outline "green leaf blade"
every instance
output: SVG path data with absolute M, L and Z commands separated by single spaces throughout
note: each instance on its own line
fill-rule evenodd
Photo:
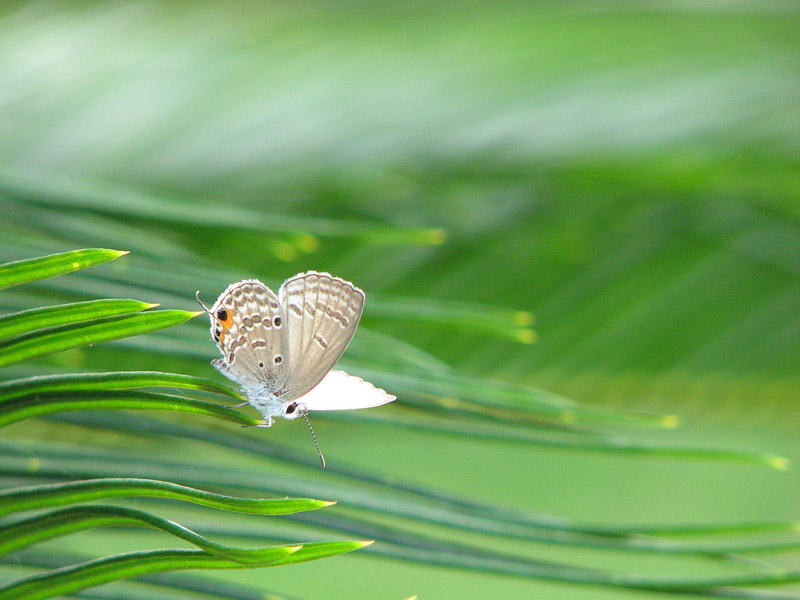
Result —
M 71 394 L 66 393 L 55 396 L 39 395 L 29 398 L 23 397 L 10 400 L 0 401 L 0 428 L 30 418 L 39 417 L 61 412 L 69 412 L 87 410 L 158 410 L 182 412 L 214 417 L 233 422 L 245 426 L 255 426 L 261 423 L 260 419 L 247 416 L 232 408 L 200 400 L 175 395 L 131 390 L 122 390 L 107 392 L 98 391 L 94 392 L 79 391 Z
M 99 479 L 16 488 L 0 491 L 0 516 L 27 510 L 121 497 L 150 497 L 167 498 L 186 501 L 208 507 L 249 514 L 270 515 L 282 515 L 308 511 L 331 505 L 330 501 L 302 498 L 245 498 L 218 494 L 165 481 L 135 478 L 103 478 Z
M 428 415 L 414 415 L 412 419 L 402 414 L 383 417 L 366 414 L 343 413 L 327 415 L 328 419 L 349 423 L 359 423 L 427 432 L 457 437 L 466 437 L 482 441 L 510 442 L 571 451 L 596 452 L 679 460 L 698 460 L 725 461 L 757 464 L 779 470 L 787 470 L 790 466 L 790 459 L 764 451 L 699 445 L 680 445 L 636 439 L 618 435 L 596 434 L 592 436 L 583 436 L 572 433 L 546 432 L 485 422 L 435 418 Z
M 116 259 L 128 253 L 127 251 L 96 249 L 85 249 L 17 261 L 0 265 L 0 289 L 32 282 L 69 273 Z
M 215 542 L 179 524 L 141 510 L 115 506 L 88 505 L 71 507 L 33 516 L 7 525 L 0 525 L 0 557 L 36 543 L 77 532 L 96 528 L 115 527 L 145 527 L 159 530 L 186 541 L 211 554 L 242 563 L 259 565 L 270 558 L 274 546 L 248 548 L 236 547 Z M 303 560 L 311 560 L 338 553 L 331 548 L 326 550 L 310 549 L 310 553 L 305 554 Z
M 75 592 L 87 588 L 118 580 L 154 573 L 190 569 L 222 569 L 272 566 L 274 564 L 281 564 L 281 560 L 296 551 L 299 546 L 277 546 L 265 552 L 261 564 L 246 565 L 214 556 L 200 550 L 188 550 L 170 549 L 150 551 L 133 552 L 92 560 L 87 562 L 25 577 L 0 585 L 0 600 L 42 600 Z
M 532 344 L 536 338 L 534 330 L 530 328 L 534 320 L 533 315 L 527 311 L 515 310 L 489 305 L 428 299 L 423 302 L 418 299 L 399 297 L 381 297 L 373 301 L 370 306 L 370 318 L 378 317 L 423 322 L 428 326 L 436 325 L 456 330 L 470 330 L 512 340 L 524 344 Z
M 204 378 L 180 374 L 151 371 L 120 371 L 108 373 L 90 373 L 59 375 L 39 376 L 9 381 L 0 384 L 0 401 L 39 394 L 61 394 L 79 392 L 110 391 L 153 387 L 166 388 L 176 388 L 188 390 L 208 392 L 232 398 L 241 399 L 242 395 L 226 386 Z
M 373 544 L 375 540 L 368 540 L 364 541 L 346 541 L 312 542 L 303 544 L 297 551 L 279 560 L 279 564 L 291 564 L 310 561 L 351 552 Z
M 103 299 L 48 307 L 30 309 L 0 317 L 0 339 L 4 339 L 34 331 L 40 329 L 53 327 L 139 312 L 152 308 L 158 305 L 135 300 L 119 299 Z
M 317 237 L 359 240 L 384 246 L 405 245 L 435 246 L 444 243 L 448 234 L 440 227 L 407 227 L 351 220 L 317 217 L 299 217 L 286 213 L 251 210 L 231 205 L 219 206 L 214 203 L 205 204 L 202 210 L 173 198 L 145 193 L 140 190 L 107 185 L 96 181 L 71 179 L 68 185 L 21 170 L 4 168 L 0 170 L 0 192 L 7 194 L 12 201 L 40 204 L 60 211 L 65 206 L 107 214 L 122 219 L 142 218 L 171 225 L 180 224 L 197 226 L 227 227 L 269 234 L 279 234 L 296 238 L 291 245 L 306 249 L 318 246 Z
M 0 367 L 48 354 L 151 332 L 181 324 L 202 313 L 179 310 L 162 310 L 109 318 L 98 321 L 68 325 L 25 335 L 0 344 Z

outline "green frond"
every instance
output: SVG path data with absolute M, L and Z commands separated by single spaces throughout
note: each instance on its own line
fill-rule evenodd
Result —
M 87 249 L 66 252 L 38 258 L 27 259 L 0 265 L 0 289 L 11 287 L 77 271 L 84 268 L 113 260 L 128 253 L 127 251 L 121 251 L 101 249 Z
M 295 600 L 390 597 L 606 599 L 622 592 L 627 597 L 798 598 L 798 459 L 800 264 L 800 134 L 798 12 L 790 3 L 562 3 L 241 3 L 63 2 L 7 2 L 0 6 L 0 509 L 0 598 Z M 309 415 L 328 466 L 322 470 L 305 422 L 281 420 L 268 430 L 244 396 L 208 364 L 218 355 L 194 293 L 209 305 L 231 282 L 256 277 L 275 289 L 288 277 L 307 270 L 328 271 L 366 291 L 363 320 L 339 367 L 385 389 L 398 400 L 380 408 Z M 358 550 L 355 554 L 284 568 L 257 570 Z

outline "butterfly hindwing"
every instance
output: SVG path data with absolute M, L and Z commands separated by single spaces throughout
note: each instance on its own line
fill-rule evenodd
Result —
M 289 362 L 288 385 L 285 397 L 286 402 L 299 398 L 314 388 L 330 370 L 345 351 L 357 328 L 364 307 L 364 293 L 352 284 L 329 274 L 310 271 L 293 277 L 285 282 L 279 292 L 280 302 L 288 321 L 287 340 Z
M 324 377 L 321 382 L 310 391 L 296 400 L 305 410 L 314 411 L 359 409 L 380 406 L 396 399 L 396 397 L 362 379 L 337 370 L 331 370 Z

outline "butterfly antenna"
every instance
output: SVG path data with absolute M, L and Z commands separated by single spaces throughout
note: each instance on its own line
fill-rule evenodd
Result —
M 323 470 L 326 466 L 326 462 L 324 456 L 322 454 L 313 429 L 309 420 L 307 411 L 303 411 L 302 414 L 304 418 L 311 433 L 312 437 L 314 443 L 321 461 Z
M 199 303 L 205 311 L 209 314 L 211 313 L 210 309 L 200 300 L 199 295 L 199 290 L 197 290 L 196 293 L 196 298 Z

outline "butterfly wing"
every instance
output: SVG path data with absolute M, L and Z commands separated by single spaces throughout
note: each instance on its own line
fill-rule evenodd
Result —
M 363 310 L 365 294 L 353 284 L 328 274 L 310 271 L 296 275 L 285 282 L 279 291 L 280 302 L 288 323 L 287 351 L 289 360 L 288 386 L 283 400 L 289 402 L 304 395 L 320 383 L 344 352 L 355 332 Z
M 359 378 L 337 370 L 333 370 L 323 377 L 321 382 L 310 391 L 296 400 L 297 404 L 310 411 L 339 410 L 359 409 L 380 406 L 396 399 L 396 397 Z
M 289 362 L 287 354 L 287 327 L 286 318 L 277 296 L 259 280 L 245 280 L 230 285 L 219 297 L 210 310 L 211 333 L 223 357 L 211 362 L 222 374 L 239 383 L 248 395 L 266 392 L 279 395 L 286 386 L 289 369 Z

